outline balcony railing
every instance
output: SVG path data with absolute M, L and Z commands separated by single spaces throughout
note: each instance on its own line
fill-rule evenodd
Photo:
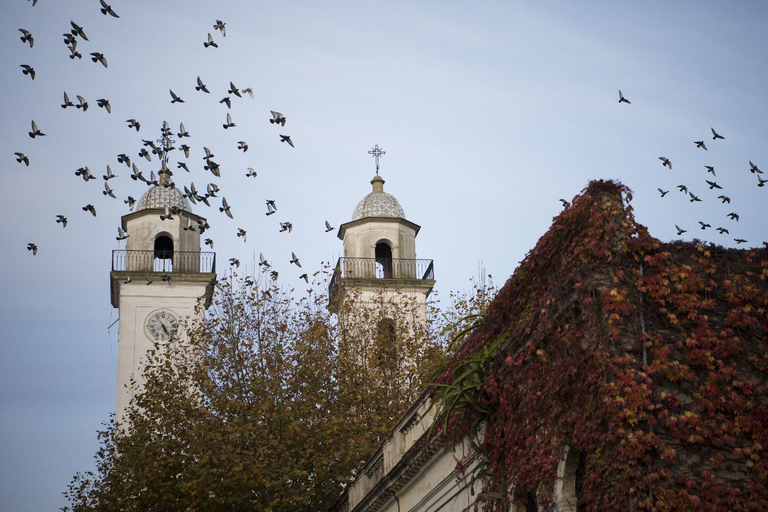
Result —
M 112 250 L 112 271 L 121 271 L 157 272 L 170 273 L 175 272 L 194 273 L 212 273 L 216 272 L 215 263 L 215 252 L 183 251 L 124 250 Z
M 380 279 L 384 280 L 395 279 L 434 280 L 434 271 L 433 260 L 425 259 L 404 259 L 343 257 L 339 259 L 329 286 L 329 297 L 333 297 L 339 284 L 339 280 L 348 278 L 371 279 Z

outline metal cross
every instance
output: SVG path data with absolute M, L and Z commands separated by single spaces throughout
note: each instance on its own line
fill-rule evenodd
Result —
M 374 148 L 367 153 L 370 154 L 375 158 L 376 174 L 378 177 L 379 171 L 379 158 L 385 155 L 387 153 L 386 152 L 379 148 L 377 144 L 376 144 Z

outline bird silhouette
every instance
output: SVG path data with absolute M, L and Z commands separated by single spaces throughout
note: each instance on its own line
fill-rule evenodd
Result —
M 97 62 L 101 63 L 106 69 L 108 66 L 107 60 L 103 54 L 98 52 L 93 52 L 89 55 L 91 55 L 91 59 L 94 63 Z
M 106 99 L 97 99 L 97 106 L 103 108 L 105 108 L 108 113 L 111 113 L 111 106 L 108 100 Z
M 621 91 L 621 90 L 618 91 L 619 95 L 619 99 L 618 102 L 620 103 L 625 102 L 623 103 L 631 104 L 631 102 L 624 97 Z
M 723 204 L 728 203 L 730 203 L 730 197 L 723 195 L 718 196 L 718 198 L 722 200 L 721 201 Z
M 169 89 L 172 99 L 171 103 L 184 103 L 184 100 L 182 99 L 178 96 L 171 90 Z
M 294 264 L 298 267 L 301 268 L 301 263 L 300 265 L 299 258 L 294 254 L 296 253 L 292 252 L 292 257 L 289 263 Z
M 327 220 L 325 222 L 325 228 L 326 226 L 325 232 L 329 232 L 335 229 L 335 228 L 331 226 Z
M 208 41 L 203 43 L 205 48 L 211 47 L 218 48 L 218 44 L 214 42 L 212 35 L 208 33 L 207 37 Z
M 180 125 L 179 131 L 177 134 L 178 138 L 189 137 L 191 136 L 185 128 L 183 122 L 181 122 Z
M 34 243 L 28 243 L 27 246 L 27 250 L 32 252 L 33 256 L 37 254 L 38 250 L 38 248 L 36 244 Z
M 220 212 L 224 212 L 231 219 L 233 219 L 233 216 L 231 212 L 230 207 L 227 203 L 226 198 L 222 198 L 222 205 L 223 206 L 219 207 Z
M 127 239 L 130 235 L 126 232 L 120 227 L 118 227 L 118 235 L 115 239 L 119 241 Z
M 87 110 L 89 106 L 85 98 L 79 95 L 76 95 L 77 98 L 79 103 L 74 106 L 78 109 L 82 109 L 84 113 Z
M 714 167 L 712 166 L 705 166 L 705 167 L 709 173 L 713 174 L 713 176 L 716 176 Z
M 690 200 L 690 202 L 701 202 L 701 199 L 697 196 L 691 192 L 689 192 Z
M 60 215 L 56 215 L 56 221 L 57 223 L 61 223 L 63 228 L 65 228 L 67 225 L 68 220 L 67 219 L 65 216 L 58 214 Z
M 178 148 L 184 153 L 185 157 L 185 158 L 189 158 L 189 153 L 191 148 L 188 145 L 184 144 L 183 144 Z
M 659 157 L 663 164 L 663 166 L 667 166 L 670 170 L 672 167 L 671 161 L 668 158 L 664 157 Z
M 183 169 L 187 172 L 191 172 L 190 171 L 185 162 L 177 162 L 177 169 Z
M 292 223 L 290 222 L 280 222 L 280 226 L 281 228 L 278 232 L 283 232 L 287 231 L 288 233 L 292 232 Z
M 677 234 L 678 236 L 683 234 L 684 233 L 688 231 L 681 228 L 677 225 L 675 225 L 675 227 L 677 230 Z
M 110 187 L 108 183 L 105 180 L 104 184 L 104 188 L 103 195 L 107 196 L 107 195 L 112 198 L 116 198 L 113 191 Z
M 236 126 L 234 122 L 233 122 L 230 114 L 228 112 L 226 115 L 226 122 L 227 123 L 223 124 L 224 129 L 227 129 Z
M 229 262 L 231 266 L 236 266 L 234 267 L 239 268 L 240 263 L 239 259 L 235 258 L 231 258 L 230 257 Z
M 677 187 L 680 191 L 684 193 L 688 193 L 688 190 L 686 186 L 681 184 L 682 185 L 678 185 Z
M 34 45 L 34 39 L 32 35 L 28 30 L 21 28 L 17 29 L 22 33 L 22 35 L 20 39 L 23 43 L 28 43 L 31 49 Z
M 738 222 L 740 217 L 739 216 L 737 213 L 733 212 L 732 212 L 727 215 L 727 216 L 733 220 L 737 221 Z
M 212 27 L 216 30 L 220 30 L 222 34 L 223 37 L 226 37 L 226 23 L 222 21 L 217 19 Z
M 238 141 L 238 150 L 243 150 L 241 151 L 245 152 L 247 151 L 249 147 L 247 143 L 244 141 Z
M 24 163 L 28 168 L 29 164 L 29 159 L 25 154 L 18 152 L 17 152 L 13 154 L 17 155 L 16 161 L 20 163 Z
M 124 201 L 124 203 L 128 205 L 130 210 L 133 210 L 133 208 L 135 204 L 135 200 L 132 196 L 128 196 Z
M 29 65 L 25 64 L 23 64 L 19 66 L 22 67 L 22 73 L 25 75 L 29 75 L 32 80 L 34 80 L 36 75 L 35 69 Z
M 210 238 L 206 238 L 204 241 L 204 244 L 210 246 L 211 249 L 213 249 L 214 245 L 214 241 Z
M 249 167 L 247 169 L 246 177 L 257 177 L 257 173 L 256 172 L 253 168 Z
M 207 88 L 205 84 L 204 84 L 199 76 L 196 77 L 197 85 L 195 86 L 195 90 L 210 94 L 210 92 Z
M 304 279 L 307 284 L 308 284 L 308 275 L 305 273 L 299 276 L 300 279 Z
M 750 159 L 749 163 L 750 167 L 750 172 L 754 174 L 761 174 L 763 173 L 755 164 L 754 165 Z
M 242 237 L 244 242 L 246 241 L 246 230 L 242 229 L 243 228 L 238 228 L 237 235 L 237 237 Z
M 711 225 L 703 222 L 702 221 L 698 221 L 701 226 L 701 229 L 704 230 L 711 227 Z
M 71 101 L 66 92 L 64 92 L 63 95 L 64 99 L 64 103 L 60 106 L 65 109 L 68 107 L 73 107 L 75 106 L 73 102 Z
M 82 27 L 72 21 L 70 22 L 72 27 L 71 33 L 75 36 L 80 37 L 85 41 L 89 41 L 89 40 L 84 31 Z
M 291 140 L 290 136 L 280 134 L 281 142 L 287 142 L 291 147 L 295 147 L 292 141 Z
M 82 210 L 88 212 L 89 212 L 95 217 L 97 216 L 95 207 L 91 204 L 89 204 L 84 207 L 82 207 Z
M 705 141 L 694 141 L 694 143 L 698 148 L 702 148 L 705 150 L 707 150 L 707 148 L 704 142 Z
M 227 108 L 231 108 L 231 102 L 230 97 L 223 97 L 219 102 L 221 105 L 222 103 L 226 104 Z
M 564 208 L 570 206 L 570 203 L 566 200 L 562 198 L 559 199 L 559 200 L 562 204 Z
M 135 128 L 137 132 L 140 130 L 140 123 L 138 122 L 134 119 L 128 119 L 127 121 L 129 129 L 131 128 Z
M 38 136 L 45 136 L 45 133 L 41 132 L 38 128 L 34 120 L 32 120 L 31 123 L 31 128 L 33 130 L 29 132 L 29 137 L 34 138 Z
M 117 159 L 118 163 L 125 163 L 127 167 L 131 168 L 131 164 L 130 157 L 123 153 L 117 155 Z
M 716 228 L 716 230 L 721 234 L 729 234 L 729 230 L 725 228 L 721 227 Z
M 745 243 L 749 242 L 747 240 L 740 238 L 734 238 L 734 242 L 735 240 L 737 244 Z
M 271 124 L 280 124 L 281 126 L 285 126 L 286 118 L 281 113 L 274 111 L 270 111 L 273 117 L 269 120 Z
M 669 191 L 670 190 L 665 191 L 660 188 L 657 188 L 661 195 L 661 197 L 664 197 Z
M 712 139 L 714 140 L 719 139 L 724 139 L 726 138 L 719 134 L 713 129 L 715 128 L 711 128 L 711 131 L 713 135 Z
M 164 214 L 161 214 L 160 217 L 161 221 L 170 220 L 174 220 L 173 214 L 170 210 L 169 206 L 166 205 L 164 209 Z
M 716 188 L 717 189 L 722 189 L 722 187 L 715 182 L 707 180 L 704 181 L 709 185 L 709 189 L 711 190 Z
M 115 18 L 119 18 L 119 17 L 112 8 L 112 7 L 104 2 L 104 0 L 100 0 L 100 1 L 102 8 L 100 9 L 102 14 L 106 15 L 110 15 Z
M 230 82 L 230 86 L 227 92 L 230 94 L 233 94 L 238 97 L 242 97 L 239 90 L 238 89 L 233 83 L 234 82 Z
M 264 267 L 264 269 L 268 269 L 270 266 L 270 265 L 266 259 L 264 258 L 263 253 L 260 253 L 259 257 L 259 261 L 258 265 L 261 267 Z

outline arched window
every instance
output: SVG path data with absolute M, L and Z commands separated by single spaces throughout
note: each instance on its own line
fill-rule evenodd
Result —
M 395 321 L 389 318 L 384 318 L 378 322 L 377 329 L 376 351 L 375 360 L 375 365 L 381 368 L 388 369 L 394 369 L 397 365 L 397 327 Z
M 156 272 L 171 272 L 173 269 L 173 260 L 174 246 L 173 241 L 167 234 L 159 234 L 155 240 L 154 245 L 154 259 L 153 270 Z
M 586 457 L 584 452 L 580 452 L 568 447 L 565 458 L 560 463 L 558 470 L 558 481 L 555 488 L 555 500 L 558 506 L 558 510 L 565 512 L 581 512 L 585 510 L 587 504 L 584 498 L 584 482 L 586 474 Z
M 387 241 L 381 241 L 376 244 L 375 249 L 376 273 L 376 277 L 379 278 L 389 279 L 393 278 L 392 255 L 392 251 L 391 247 Z

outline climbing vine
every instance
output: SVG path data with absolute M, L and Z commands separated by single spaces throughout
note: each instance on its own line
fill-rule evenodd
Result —
M 583 454 L 584 470 L 577 487 L 580 510 L 765 510 L 768 505 L 768 286 L 768 249 L 736 250 L 694 242 L 661 243 L 633 219 L 630 191 L 620 183 L 593 181 L 560 215 L 490 304 L 482 325 L 472 331 L 461 348 L 436 378 L 435 399 L 456 407 L 444 407 L 443 428 L 463 436 L 484 423 L 484 434 L 477 444 L 486 477 L 476 507 L 485 510 L 507 510 L 511 501 L 523 507 L 532 495 L 542 506 L 562 498 L 554 495 L 559 465 L 568 450 Z M 483 374 L 483 382 L 465 386 L 460 380 Z M 491 356 L 478 373 L 478 355 Z

